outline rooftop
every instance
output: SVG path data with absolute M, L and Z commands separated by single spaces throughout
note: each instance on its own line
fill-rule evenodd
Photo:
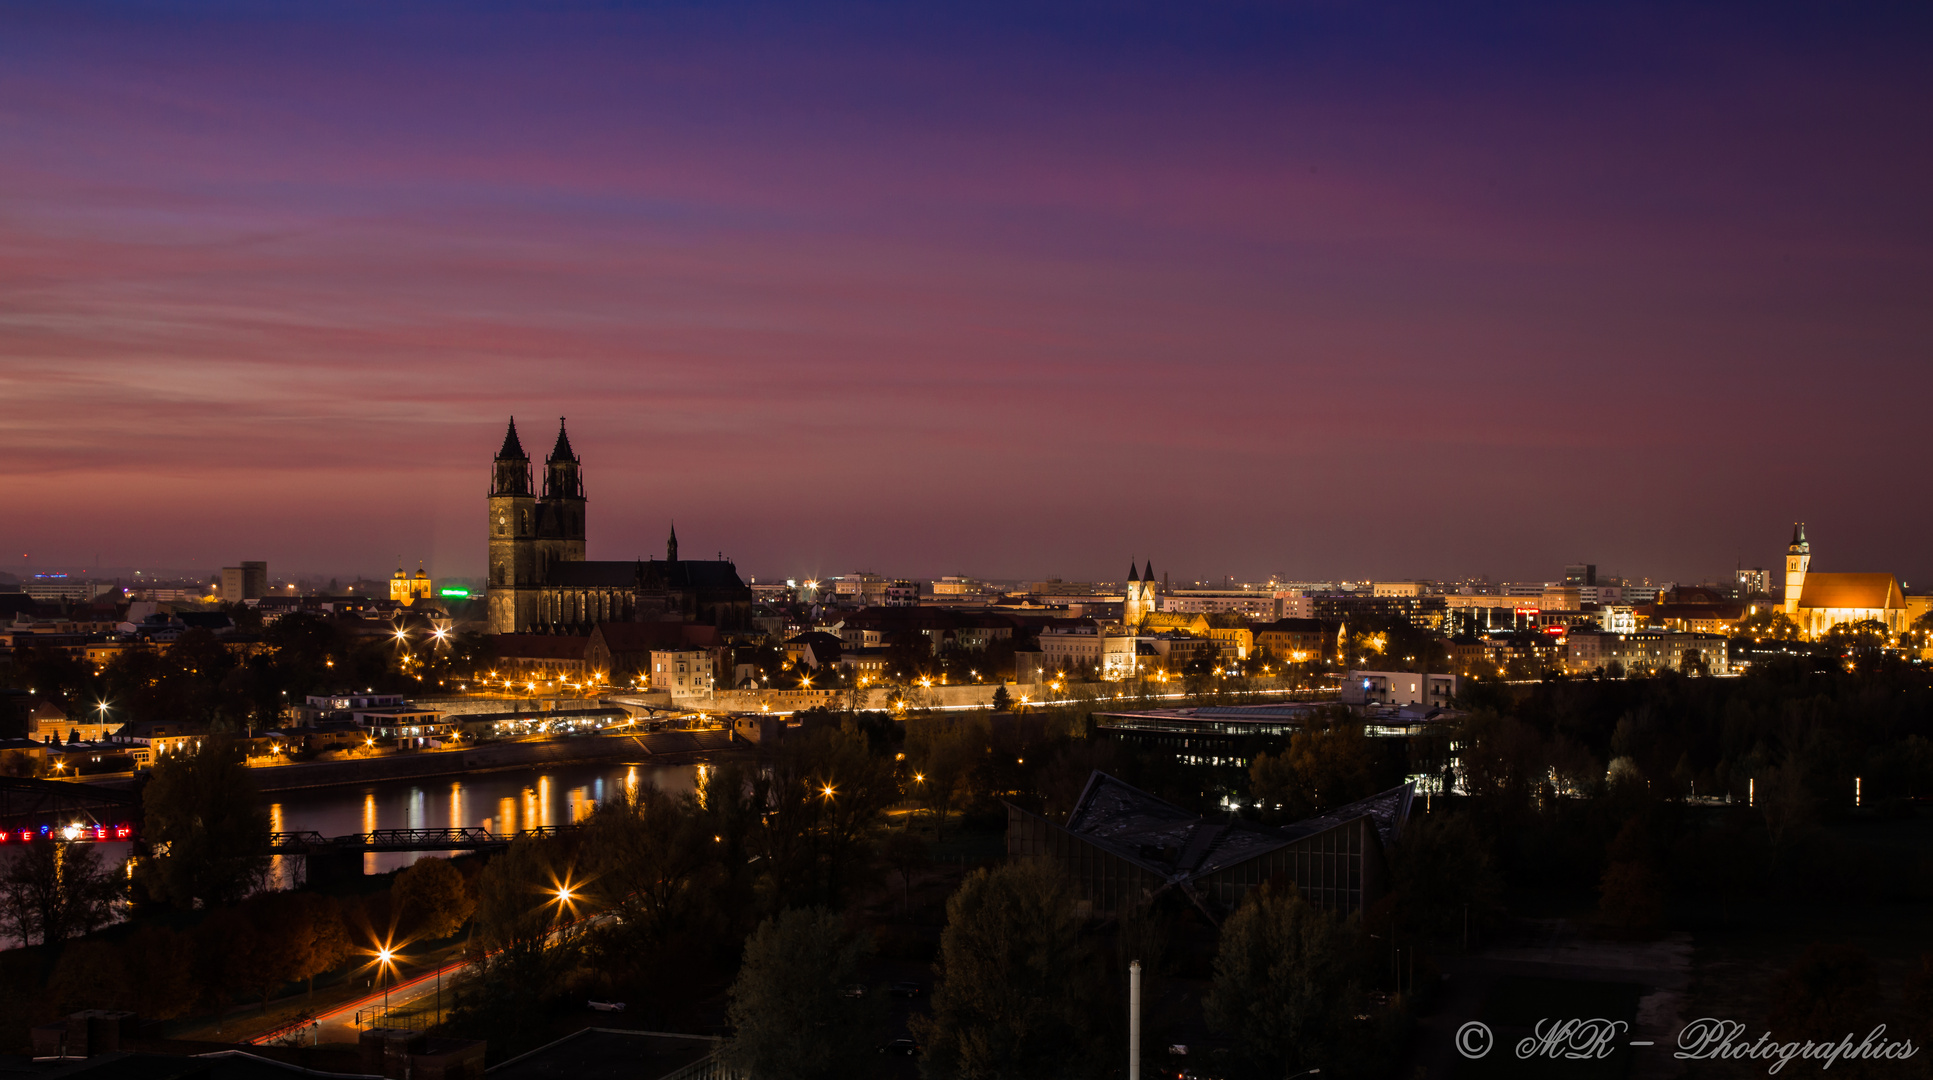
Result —
M 1065 829 L 1171 882 L 1183 882 L 1206 876 L 1309 836 L 1368 816 L 1384 846 L 1393 842 L 1408 816 L 1414 788 L 1406 784 L 1278 829 L 1239 819 L 1216 821 L 1192 813 L 1097 770 L 1067 821 Z

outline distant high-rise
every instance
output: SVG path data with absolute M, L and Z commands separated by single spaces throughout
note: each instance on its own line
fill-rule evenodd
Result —
M 262 598 L 267 592 L 267 565 L 265 561 L 244 561 L 239 566 L 222 568 L 221 600 L 226 603 L 239 603 L 245 600 Z
M 1596 576 L 1596 568 L 1594 564 L 1572 564 L 1565 567 L 1564 574 L 1564 585 L 1568 587 L 1593 586 L 1597 585 Z

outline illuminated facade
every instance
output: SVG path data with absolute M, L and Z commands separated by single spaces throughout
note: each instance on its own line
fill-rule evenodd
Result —
M 1151 562 L 1147 564 L 1146 575 L 1139 574 L 1131 561 L 1129 574 L 1124 593 L 1122 623 L 1131 630 L 1139 628 L 1144 619 L 1156 610 L 1157 602 Z
M 430 599 L 433 595 L 432 581 L 419 562 L 419 569 L 412 578 L 400 565 L 393 575 L 390 584 L 390 600 L 406 605 L 413 605 L 417 599 Z
M 1784 611 L 1807 637 L 1817 637 L 1840 625 L 1870 621 L 1882 624 L 1891 635 L 1904 632 L 1910 623 L 1909 604 L 1895 576 L 1888 573 L 1830 573 L 1810 571 L 1811 554 L 1803 523 L 1797 523 L 1788 549 L 1784 587 Z

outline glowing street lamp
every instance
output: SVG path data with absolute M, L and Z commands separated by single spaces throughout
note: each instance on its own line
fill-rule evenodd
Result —
M 384 980 L 384 1014 L 386 1018 L 388 1011 L 388 995 L 390 985 L 393 981 L 395 953 L 390 946 L 384 945 L 375 950 L 375 962 L 378 968 L 378 978 Z

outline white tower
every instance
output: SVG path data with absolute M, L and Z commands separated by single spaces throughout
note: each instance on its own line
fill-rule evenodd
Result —
M 1784 610 L 1787 616 L 1796 619 L 1804 582 L 1810 559 L 1810 550 L 1803 523 L 1795 523 L 1792 541 L 1789 545 L 1785 565 L 1784 594 Z

